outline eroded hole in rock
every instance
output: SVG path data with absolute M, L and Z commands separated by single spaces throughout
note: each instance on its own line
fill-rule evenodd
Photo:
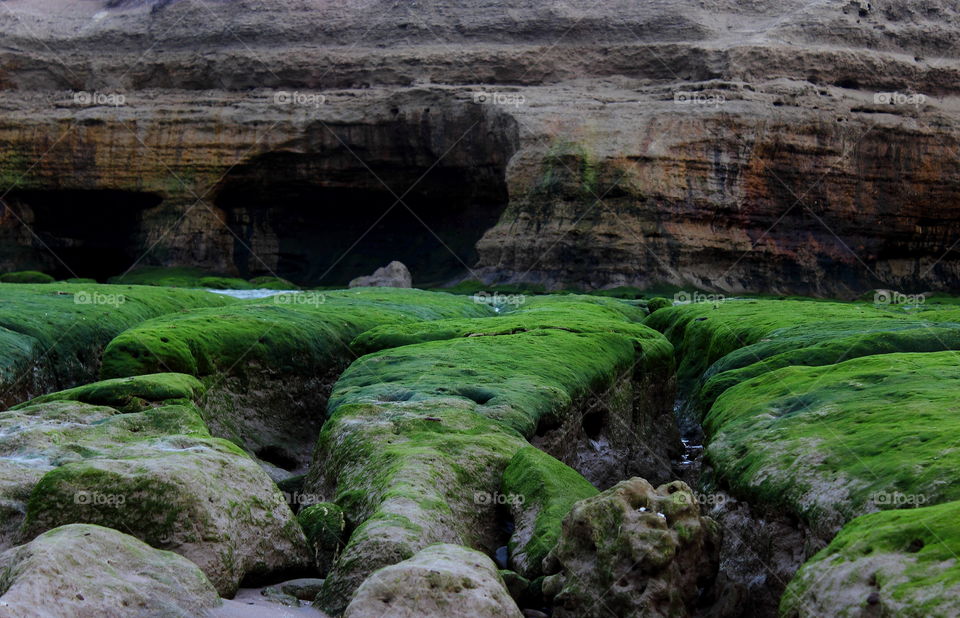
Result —
M 298 460 L 283 448 L 275 445 L 269 445 L 256 450 L 256 456 L 262 460 L 284 470 L 291 471 L 296 470 L 299 465 Z
M 596 440 L 600 438 L 607 421 L 607 414 L 605 410 L 594 410 L 584 415 L 582 421 L 582 425 L 585 435 L 592 440 Z
M 516 128 L 512 122 L 490 119 L 477 109 L 456 112 L 403 111 L 379 125 L 339 125 L 328 130 L 322 127 L 283 150 L 265 153 L 234 169 L 220 185 L 215 200 L 237 237 L 233 257 L 240 274 L 247 277 L 275 273 L 303 285 L 343 285 L 397 259 L 409 267 L 417 287 L 446 283 L 464 274 L 476 261 L 475 245 L 487 229 L 494 226 L 509 201 L 504 169 L 516 148 Z
M 140 227 L 144 211 L 159 206 L 163 199 L 154 193 L 114 190 L 27 190 L 10 192 L 0 204 L 0 250 L 4 262 L 45 271 L 57 278 L 84 277 L 102 280 L 121 272 L 142 254 Z

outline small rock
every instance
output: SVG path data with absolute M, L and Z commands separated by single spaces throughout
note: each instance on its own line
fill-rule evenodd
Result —
M 303 601 L 312 601 L 318 594 L 324 582 L 324 579 L 312 578 L 301 578 L 282 583 L 278 585 L 279 589 L 284 593 L 295 597 Z
M 412 277 L 410 272 L 404 264 L 398 261 L 393 261 L 385 267 L 377 269 L 372 275 L 359 277 L 352 280 L 349 284 L 349 288 L 362 287 L 381 287 L 412 288 Z

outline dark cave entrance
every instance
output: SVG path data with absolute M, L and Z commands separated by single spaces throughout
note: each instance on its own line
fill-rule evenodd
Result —
M 6 206 L 14 210 L 20 220 L 34 233 L 29 235 L 32 257 L 28 260 L 56 278 L 83 277 L 103 280 L 124 270 L 138 258 L 141 247 L 140 228 L 144 210 L 158 206 L 163 200 L 158 194 L 119 190 L 27 190 L 12 192 L 4 199 Z
M 508 131 L 485 130 L 479 121 L 464 129 L 452 129 L 436 119 L 422 120 L 415 126 L 399 121 L 395 124 L 339 127 L 337 138 L 322 134 L 326 142 L 297 147 L 308 152 L 272 152 L 261 155 L 234 169 L 221 184 L 214 199 L 237 238 L 234 247 L 234 261 L 242 277 L 253 277 L 274 272 L 301 285 L 344 286 L 353 278 L 368 274 L 396 259 L 408 266 L 418 287 L 440 285 L 467 274 L 477 259 L 475 244 L 496 223 L 509 202 L 504 170 L 515 149 L 516 138 Z

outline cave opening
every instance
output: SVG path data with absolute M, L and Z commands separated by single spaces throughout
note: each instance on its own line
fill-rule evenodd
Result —
M 214 200 L 235 235 L 234 262 L 241 276 L 252 277 L 273 273 L 304 286 L 345 286 L 354 278 L 369 274 L 397 259 L 410 269 L 416 287 L 443 285 L 467 276 L 477 257 L 475 245 L 485 232 L 496 224 L 507 205 L 506 164 L 515 149 L 515 137 L 476 127 L 455 143 L 456 132 L 421 123 L 414 129 L 402 124 L 346 129 L 328 144 L 312 144 L 298 152 L 278 151 L 262 154 L 237 167 L 221 182 Z
M 160 196 L 152 193 L 120 190 L 25 190 L 12 192 L 4 199 L 5 207 L 16 213 L 16 231 L 4 230 L 4 235 L 15 233 L 24 237 L 22 263 L 27 266 L 40 269 L 57 278 L 84 277 L 102 281 L 125 270 L 138 258 L 141 250 L 140 229 L 144 211 L 159 205 L 163 201 Z

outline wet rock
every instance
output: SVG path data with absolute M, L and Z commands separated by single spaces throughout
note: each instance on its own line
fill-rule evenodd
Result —
M 642 614 L 646 616 L 689 616 L 701 590 L 710 587 L 718 571 L 720 532 L 716 523 L 700 514 L 700 509 L 689 487 L 678 481 L 654 489 L 645 479 L 635 478 L 620 483 L 597 496 L 578 502 L 563 523 L 563 534 L 559 543 L 544 561 L 544 569 L 551 574 L 543 583 L 543 595 L 554 598 L 554 615 L 561 618 L 579 616 L 604 617 Z
M 349 288 L 362 287 L 385 287 L 408 288 L 412 288 L 412 277 L 409 271 L 405 265 L 398 261 L 393 261 L 385 267 L 378 268 L 372 275 L 355 278 L 349 284 Z
M 458 545 L 441 544 L 428 547 L 409 559 L 376 572 L 362 584 L 344 614 L 344 618 L 358 618 L 387 615 L 399 618 L 418 618 L 425 616 L 512 618 L 519 618 L 522 614 L 511 597 L 490 558 L 476 551 Z
M 294 597 L 302 601 L 313 601 L 320 589 L 324 580 L 315 578 L 302 578 L 291 580 L 277 585 L 271 588 L 276 588 L 283 593 Z
M 196 616 L 220 605 L 220 600 L 212 584 L 194 563 L 174 553 L 158 550 L 129 535 L 100 526 L 76 524 L 50 530 L 24 545 L 10 549 L 0 555 L 0 615 L 18 618 L 28 618 L 41 615 L 118 617 L 131 615 Z

